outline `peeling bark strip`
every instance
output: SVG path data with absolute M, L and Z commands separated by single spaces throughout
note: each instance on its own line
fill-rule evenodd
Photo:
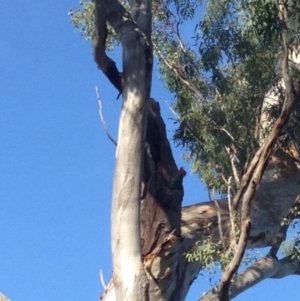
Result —
M 174 181 L 178 176 L 178 168 L 173 158 L 171 148 L 167 136 L 165 125 L 161 117 L 159 103 L 151 99 L 148 117 L 148 122 L 146 134 L 146 141 L 147 145 L 143 178 L 145 190 L 144 196 L 141 207 L 141 235 L 142 257 L 148 255 L 156 248 L 160 246 L 171 233 L 179 238 L 181 231 L 181 206 L 183 195 L 182 179 L 178 178 L 179 182 Z
M 116 300 L 137 301 L 145 300 L 148 293 L 148 281 L 142 263 L 140 241 L 140 201 L 146 126 L 150 94 L 152 70 L 151 23 L 151 1 L 144 0 L 130 1 L 132 17 L 117 0 L 95 0 L 96 10 L 96 25 L 97 31 L 94 41 L 94 57 L 99 67 L 113 84 L 123 94 L 123 103 L 120 120 L 116 157 L 112 207 L 112 243 L 113 265 L 113 278 Z M 105 55 L 105 44 L 107 36 L 106 22 L 112 26 L 120 40 L 123 50 L 123 75 L 124 81 L 114 62 Z
M 180 251 L 181 238 L 181 207 L 183 196 L 183 188 L 182 184 L 183 176 L 179 171 L 172 154 L 170 144 L 167 138 L 166 128 L 160 113 L 160 108 L 158 103 L 151 99 L 148 120 L 146 136 L 146 152 L 144 172 L 144 188 L 145 192 L 141 207 L 141 239 L 143 263 L 149 279 L 149 290 L 150 300 L 176 300 L 174 289 L 179 285 L 180 280 L 178 267 L 178 263 L 181 259 L 182 255 Z

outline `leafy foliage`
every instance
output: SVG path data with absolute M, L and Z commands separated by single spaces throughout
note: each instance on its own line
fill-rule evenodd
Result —
M 222 194 L 226 194 L 230 185 L 234 194 L 251 160 L 280 112 L 284 95 L 281 66 L 282 60 L 282 33 L 287 32 L 289 46 L 295 56 L 299 55 L 300 33 L 300 2 L 296 0 L 288 1 L 289 18 L 287 25 L 282 23 L 280 7 L 276 0 L 219 0 L 196 1 L 188 0 L 153 0 L 153 27 L 152 40 L 154 51 L 158 62 L 160 75 L 166 87 L 174 96 L 173 108 L 178 115 L 177 123 L 178 127 L 174 135 L 174 141 L 185 150 L 184 159 L 191 163 L 192 170 L 199 175 L 209 190 L 216 191 Z M 203 231 L 203 239 L 197 242 L 186 256 L 189 261 L 199 261 L 205 268 L 211 268 L 217 257 L 222 270 L 232 261 L 234 251 L 222 241 L 215 241 L 209 225 Z M 71 21 L 87 39 L 92 39 L 94 32 L 94 7 L 92 2 L 81 0 L 81 9 L 70 11 Z M 300 105 L 276 146 L 284 152 L 289 152 L 295 141 L 300 142 Z M 284 245 L 283 252 L 293 258 L 299 258 L 299 239 L 297 235 L 293 240 Z M 106 49 L 111 50 L 119 42 L 112 29 L 108 27 L 110 32 Z M 290 73 L 293 79 L 300 79 L 300 69 L 298 64 L 290 63 Z M 266 95 L 271 95 L 280 100 L 266 105 Z M 262 125 L 262 114 L 268 120 Z M 234 229 L 235 235 L 239 237 L 239 229 Z M 283 224 L 290 224 L 292 220 L 284 220 Z M 230 179 L 234 179 L 233 185 Z
M 164 44 L 163 40 L 167 35 L 159 37 L 159 43 L 163 57 L 160 70 L 168 89 L 176 94 L 174 107 L 180 116 L 179 127 L 174 136 L 176 142 L 188 150 L 185 158 L 192 163 L 193 170 L 200 175 L 202 180 L 206 183 L 209 189 L 216 189 L 223 194 L 227 191 L 228 181 L 231 176 L 235 179 L 235 189 L 241 177 L 264 135 L 260 125 L 261 112 L 266 93 L 274 86 L 280 86 L 281 73 L 275 71 L 280 60 L 282 27 L 276 1 L 224 1 L 207 1 L 203 16 L 195 26 L 194 46 L 188 46 L 187 42 L 182 42 L 178 33 L 171 35 Z M 293 43 L 298 43 L 299 21 L 293 18 L 293 28 L 289 29 L 290 39 Z M 177 70 L 182 72 L 181 77 L 189 81 L 190 87 L 167 67 L 166 61 Z M 274 117 L 274 112 L 279 111 L 278 104 L 270 110 L 270 118 Z M 299 9 L 299 3 L 292 2 L 291 7 L 294 13 Z M 177 18 L 179 25 L 184 18 L 178 13 Z M 195 93 L 194 85 L 202 93 Z M 169 33 L 170 29 L 164 31 Z
M 189 262 L 199 262 L 205 268 L 209 271 L 214 270 L 216 266 L 220 266 L 221 270 L 224 271 L 233 258 L 234 252 L 233 248 L 236 246 L 228 247 L 226 240 L 215 240 L 213 233 L 213 226 L 210 222 L 202 228 L 203 238 L 195 243 L 193 247 L 190 251 L 185 254 L 186 257 Z M 247 265 L 258 259 L 252 252 L 252 253 L 246 253 L 243 260 L 243 264 Z M 235 227 L 234 231 L 236 240 L 240 235 L 240 229 L 237 223 L 235 223 Z M 234 217 L 235 219 L 238 217 Z
M 192 164 L 192 170 L 199 175 L 209 190 L 214 189 L 221 193 L 226 193 L 230 177 L 235 179 L 233 190 L 238 186 L 240 178 L 268 129 L 262 129 L 260 125 L 261 112 L 266 93 L 273 87 L 277 87 L 277 94 L 282 93 L 280 64 L 281 46 L 281 33 L 285 29 L 281 23 L 277 0 L 247 0 L 193 1 L 166 0 L 162 1 L 154 0 L 153 5 L 153 32 L 152 39 L 155 53 L 158 59 L 160 73 L 167 89 L 175 95 L 174 108 L 178 114 L 178 128 L 174 136 L 176 143 L 186 149 L 185 159 Z M 92 39 L 94 30 L 93 3 L 87 0 L 80 0 L 81 9 L 70 11 L 71 21 L 87 39 Z M 288 1 L 290 15 L 288 26 L 288 36 L 290 45 L 299 45 L 300 17 L 300 3 L 296 0 Z M 110 51 L 118 41 L 111 28 L 107 46 Z M 267 113 L 271 121 L 279 110 L 280 103 L 269 108 Z M 299 77 L 298 68 L 292 68 L 294 77 Z M 190 27 L 194 27 L 193 37 L 191 34 Z
M 300 260 L 300 232 L 299 234 L 300 219 L 299 221 L 300 212 L 296 209 L 298 208 L 294 208 L 292 211 L 292 215 L 293 215 L 299 219 L 290 220 L 285 219 L 282 223 L 283 224 L 290 225 L 289 231 L 292 238 L 288 240 L 284 241 L 280 247 L 282 253 L 286 256 L 290 256 L 292 260 L 293 259 L 297 258 L 296 259 Z
M 186 257 L 190 262 L 195 261 L 200 262 L 205 268 L 209 270 L 215 267 L 217 257 L 222 270 L 224 270 L 231 260 L 233 256 L 233 251 L 229 248 L 224 249 L 223 241 L 214 241 L 212 232 L 210 231 L 211 224 L 208 224 L 202 231 L 207 235 L 204 235 L 202 240 L 196 242 L 191 251 L 186 254 Z
M 82 37 L 83 37 L 87 40 L 92 40 L 94 36 L 95 32 L 95 12 L 94 3 L 88 0 L 80 0 L 80 9 L 71 9 L 69 12 L 70 19 L 73 26 L 78 29 Z M 108 25 L 108 37 L 106 45 L 108 51 L 112 51 L 115 45 L 119 44 L 116 34 L 112 28 Z
M 290 256 L 292 260 L 295 259 L 296 259 L 300 260 L 300 239 L 299 235 L 297 236 L 295 236 L 292 240 L 283 242 L 281 249 L 282 253 L 286 256 Z
M 94 3 L 91 2 L 87 0 L 80 0 L 80 9 L 72 9 L 69 11 L 69 15 L 72 23 L 75 28 L 79 29 L 81 35 L 87 39 L 87 40 L 91 40 L 93 38 L 95 30 L 94 8 Z
M 179 126 L 174 136 L 175 141 L 186 149 L 185 159 L 191 162 L 193 171 L 198 174 L 209 189 L 215 189 L 221 193 L 226 193 L 229 178 L 234 177 L 236 187 L 250 160 L 257 149 L 264 133 L 260 127 L 261 112 L 266 93 L 273 87 L 279 87 L 278 94 L 282 93 L 280 86 L 281 75 L 280 68 L 281 34 L 283 27 L 280 20 L 277 1 L 271 0 L 257 1 L 233 0 L 207 1 L 205 7 L 197 1 L 166 1 L 154 1 L 153 36 L 152 38 L 155 52 L 159 63 L 159 70 L 166 87 L 175 95 L 174 108 L 180 116 L 178 122 Z M 86 0 L 81 0 L 79 10 L 71 10 L 70 14 L 73 25 L 80 29 L 81 34 L 88 39 L 92 38 L 94 31 L 94 4 Z M 299 18 L 300 4 L 295 0 L 289 2 L 290 15 L 289 24 L 289 39 L 291 44 L 299 45 L 300 18 Z M 191 37 L 183 39 L 181 31 L 185 30 L 183 22 L 194 25 L 195 31 L 191 45 Z M 115 35 L 110 28 L 110 36 L 107 46 L 110 51 L 117 42 Z M 279 103 L 270 108 L 268 113 L 271 120 L 275 118 Z M 298 68 L 292 68 L 294 77 L 299 77 Z M 195 12 L 202 17 L 197 21 Z

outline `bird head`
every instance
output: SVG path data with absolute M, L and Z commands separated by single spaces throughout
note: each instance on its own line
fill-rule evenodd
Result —
M 187 173 L 186 172 L 182 166 L 178 171 L 178 175 L 183 178 L 184 177 L 185 177 Z

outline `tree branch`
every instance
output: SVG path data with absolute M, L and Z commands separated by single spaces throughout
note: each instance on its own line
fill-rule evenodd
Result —
M 190 81 L 184 76 L 183 72 L 182 72 L 168 61 L 163 54 L 159 48 L 158 45 L 155 45 L 156 50 L 158 54 L 164 63 L 170 70 L 176 74 L 180 81 L 184 84 L 192 91 L 198 96 L 201 103 L 207 103 L 207 101 L 200 90 Z
M 231 167 L 233 172 L 234 179 L 235 181 L 236 187 L 239 187 L 240 181 L 240 177 L 236 163 L 237 161 L 238 163 L 238 159 L 236 155 L 233 150 L 229 147 L 225 146 L 225 149 L 229 157 L 231 163 Z
M 222 277 L 219 288 L 219 295 L 220 301 L 228 301 L 229 299 L 228 295 L 231 279 L 237 270 L 244 255 L 251 226 L 250 219 L 250 207 L 252 198 L 259 186 L 263 174 L 266 167 L 273 147 L 280 133 L 287 122 L 292 111 L 295 106 L 300 100 L 300 95 L 299 84 L 296 92 L 294 89 L 292 80 L 288 68 L 288 45 L 286 41 L 286 30 L 284 30 L 282 34 L 283 40 L 283 50 L 284 48 L 282 65 L 284 82 L 286 86 L 285 98 L 281 113 L 278 119 L 277 119 L 271 132 L 258 151 L 250 164 L 249 169 L 243 177 L 240 189 L 234 199 L 234 209 L 237 209 L 238 205 L 241 201 L 243 195 L 243 202 L 241 212 L 242 228 L 240 237 L 235 255 Z M 286 3 L 282 7 L 283 22 L 287 22 L 287 16 Z
M 269 278 L 276 279 L 283 278 L 292 275 L 300 275 L 300 259 L 291 259 L 291 257 L 286 257 L 280 260 L 275 257 L 267 257 L 262 258 L 255 263 L 244 271 L 233 278 L 229 291 L 229 300 L 230 300 L 262 281 Z M 199 300 L 204 301 L 219 301 L 218 292 L 214 289 Z
M 112 9 L 106 6 L 104 1 L 98 0 L 94 0 L 95 4 L 95 33 L 93 41 L 93 51 L 94 59 L 99 69 L 102 70 L 109 80 L 118 91 L 122 94 L 123 84 L 123 74 L 117 70 L 116 63 L 112 59 L 107 56 L 105 51 L 108 32 L 107 27 L 107 22 L 109 18 L 109 14 L 108 12 Z M 115 10 L 121 7 L 120 14 L 126 16 L 128 14 L 124 8 L 120 3 Z
M 182 241 L 180 243 L 180 249 L 172 250 L 168 249 L 164 250 L 153 259 L 153 269 L 158 273 L 162 271 L 162 267 L 172 271 L 169 281 L 171 281 L 179 275 L 178 268 L 182 273 L 179 291 L 181 296 L 176 300 L 184 300 L 191 284 L 201 269 L 201 263 L 195 262 L 186 262 L 185 253 L 190 251 L 196 241 L 204 239 L 206 234 L 203 231 L 203 227 L 208 224 L 212 224 L 213 241 L 220 241 L 218 221 L 222 223 L 224 238 L 228 238 L 228 227 L 230 224 L 230 215 L 227 198 L 222 200 L 217 200 L 218 206 L 213 202 L 209 201 L 183 207 L 181 213 L 182 217 L 181 226 Z M 263 182 L 259 190 L 263 189 L 262 193 L 255 195 L 252 202 L 251 219 L 252 229 L 250 229 L 250 234 L 247 245 L 247 249 L 269 247 L 276 239 L 281 219 L 286 216 L 285 212 L 276 211 L 277 220 L 272 218 L 272 208 L 279 208 L 281 205 L 283 209 L 292 207 L 298 194 L 298 183 L 300 172 L 282 183 L 276 181 L 264 188 Z M 107 286 L 104 299 L 106 301 L 116 301 L 114 287 L 111 281 Z M 165 251 L 169 256 L 167 262 L 161 260 L 166 259 L 164 253 Z M 161 290 L 156 291 L 150 286 L 153 291 L 159 295 Z M 221 221 L 218 219 L 219 211 L 221 214 Z M 175 255 L 179 252 L 179 260 Z M 274 194 L 279 196 L 274 199 Z M 278 191 L 284 193 L 279 195 Z M 164 287 L 163 280 L 161 286 Z M 164 281 L 168 281 L 167 277 Z M 173 300 L 172 298 L 167 300 Z
M 100 269 L 99 273 L 100 279 L 100 281 L 105 291 L 107 288 L 107 286 L 105 284 L 103 273 L 101 269 Z

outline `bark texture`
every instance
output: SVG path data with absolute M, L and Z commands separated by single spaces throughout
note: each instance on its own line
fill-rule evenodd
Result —
M 95 0 L 96 30 L 94 41 L 94 57 L 99 67 L 123 96 L 123 104 L 120 118 L 117 149 L 116 154 L 116 162 L 113 191 L 112 210 L 112 228 L 113 281 L 117 300 L 139 301 L 145 299 L 148 294 L 148 283 L 142 263 L 140 243 L 140 202 L 146 126 L 151 85 L 152 63 L 151 30 L 151 0 L 130 1 L 132 12 L 131 16 L 117 0 Z M 107 22 L 111 25 L 120 39 L 123 49 L 123 74 L 117 70 L 116 65 L 105 53 L 105 46 L 107 35 Z
M 150 296 L 156 296 L 157 300 L 162 300 L 167 297 L 176 300 L 174 288 L 178 282 L 180 273 L 177 273 L 179 267 L 178 263 L 181 255 L 179 249 L 181 242 L 181 206 L 183 195 L 182 179 L 178 179 L 178 169 L 173 158 L 169 142 L 167 139 L 165 125 L 161 117 L 158 103 L 152 99 L 149 112 L 146 139 L 148 148 L 145 162 L 144 173 L 144 185 L 146 192 L 145 197 L 142 201 L 141 212 L 141 238 L 143 262 L 149 278 L 149 292 Z
M 201 269 L 201 264 L 187 261 L 184 254 L 191 249 L 195 242 L 204 238 L 203 226 L 212 223 L 214 240 L 220 239 L 219 224 L 222 225 L 223 233 L 229 233 L 230 221 L 230 216 L 227 199 L 218 200 L 217 203 L 211 201 L 180 208 L 184 190 L 174 188 L 170 185 L 178 170 L 173 157 L 167 137 L 164 123 L 160 115 L 159 104 L 151 100 L 148 119 L 148 125 L 146 137 L 147 141 L 144 178 L 146 192 L 141 207 L 141 238 L 143 265 L 147 273 L 149 281 L 149 300 L 180 301 L 184 300 L 192 283 L 197 276 Z M 294 159 L 288 153 L 278 149 L 273 155 L 268 164 L 259 189 L 255 194 L 251 203 L 250 216 L 251 228 L 246 248 L 261 248 L 276 245 L 283 218 L 289 215 L 291 209 L 298 204 L 299 196 L 300 171 Z M 104 293 L 103 300 L 115 300 L 114 286 L 111 281 Z M 178 228 L 178 214 L 181 214 L 181 224 Z M 268 277 L 261 277 L 260 281 Z M 229 291 L 230 298 L 236 294 L 231 295 Z

